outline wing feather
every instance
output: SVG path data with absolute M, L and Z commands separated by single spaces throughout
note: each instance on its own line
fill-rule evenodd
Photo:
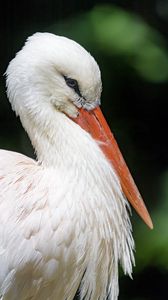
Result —
M 66 206 L 66 189 L 61 182 L 62 178 L 62 174 L 51 169 L 46 170 L 35 161 L 21 154 L 1 150 L 0 153 L 0 249 L 0 294 L 4 300 L 45 299 L 74 299 L 69 295 L 65 295 L 68 291 L 65 286 L 70 286 L 68 279 L 73 274 L 76 260 L 73 246 L 74 240 L 74 226 L 69 213 L 69 207 Z M 72 290 L 72 296 L 76 292 L 77 286 Z M 69 269 L 65 268 L 69 261 Z M 81 281 L 78 278 L 76 285 Z M 61 289 L 64 285 L 65 289 Z

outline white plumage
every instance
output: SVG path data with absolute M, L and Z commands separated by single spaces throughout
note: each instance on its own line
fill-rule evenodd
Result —
M 134 244 L 131 232 L 131 226 L 127 211 L 127 203 L 121 189 L 119 180 L 111 164 L 104 155 L 97 142 L 84 130 L 69 117 L 77 118 L 78 108 L 82 106 L 87 109 L 92 109 L 98 105 L 101 92 L 101 79 L 98 65 L 90 54 L 74 41 L 47 33 L 37 33 L 30 38 L 22 49 L 11 62 L 7 70 L 7 92 L 13 108 L 20 119 L 31 140 L 37 155 L 37 162 L 21 154 L 2 150 L 0 152 L 0 260 L 0 299 L 7 300 L 71 300 L 80 286 L 80 298 L 88 300 L 105 300 L 108 294 L 110 300 L 116 300 L 118 296 L 118 261 L 122 265 L 124 272 L 131 275 L 132 269 Z M 80 95 L 72 88 L 67 85 L 64 76 L 77 79 L 80 89 Z

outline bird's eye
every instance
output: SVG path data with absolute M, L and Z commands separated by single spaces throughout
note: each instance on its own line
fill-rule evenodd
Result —
M 82 97 L 78 84 L 77 80 L 70 78 L 66 76 L 64 76 L 65 81 L 68 86 L 73 89 L 74 89 L 74 91 L 80 96 L 78 97 Z
M 74 89 L 78 88 L 78 84 L 76 80 L 71 78 L 70 78 L 64 76 L 66 83 L 68 86 Z

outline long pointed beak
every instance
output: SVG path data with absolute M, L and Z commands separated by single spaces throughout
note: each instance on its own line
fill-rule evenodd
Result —
M 82 109 L 79 110 L 79 117 L 72 119 L 85 130 L 90 133 L 93 138 L 98 141 L 101 148 L 106 157 L 110 160 L 118 176 L 124 193 L 127 198 L 136 211 L 143 220 L 149 227 L 149 228 L 153 229 L 153 224 L 149 214 L 140 194 L 136 186 L 128 168 L 125 162 L 114 137 L 99 107 L 98 107 L 93 110 L 89 111 Z

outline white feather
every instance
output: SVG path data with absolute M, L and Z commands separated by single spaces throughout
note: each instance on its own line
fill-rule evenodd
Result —
M 118 296 L 118 262 L 120 262 L 125 273 L 131 274 L 134 261 L 133 252 L 134 244 L 131 232 L 131 226 L 127 210 L 127 203 L 123 195 L 119 181 L 111 165 L 107 160 L 97 144 L 88 133 L 81 128 L 64 114 L 75 115 L 77 111 L 75 105 L 75 95 L 66 86 L 60 75 L 60 71 L 80 80 L 80 86 L 90 104 L 94 106 L 101 93 L 101 80 L 98 66 L 92 57 L 80 46 L 74 42 L 65 38 L 45 33 L 35 35 L 29 39 L 25 47 L 21 50 L 10 64 L 7 71 L 7 83 L 9 99 L 29 135 L 37 154 L 37 162 L 20 154 L 1 150 L 0 155 L 0 244 L 0 295 L 2 300 L 56 300 L 72 300 L 80 285 L 80 299 L 93 300 L 105 300 L 108 294 L 110 300 L 116 300 Z

